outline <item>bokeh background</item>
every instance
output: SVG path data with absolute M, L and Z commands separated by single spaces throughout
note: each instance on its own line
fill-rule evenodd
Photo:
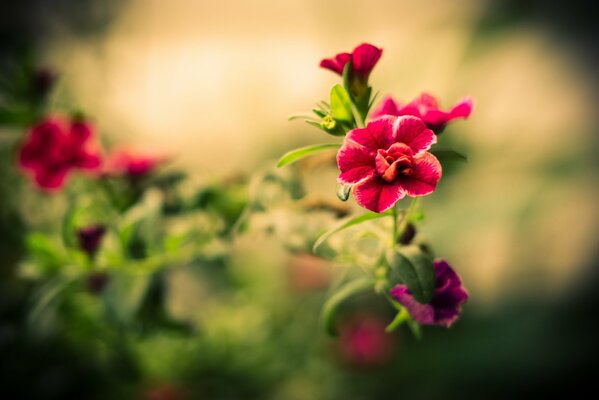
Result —
M 133 358 L 143 367 L 114 370 L 86 358 L 85 346 L 73 345 L 62 331 L 49 342 L 21 340 L 28 291 L 16 284 L 16 267 L 23 254 L 22 238 L 33 223 L 45 223 L 61 212 L 39 211 L 57 201 L 45 196 L 13 199 L 7 170 L 13 165 L 3 165 L 1 247 L 3 287 L 0 300 L 0 356 L 2 386 L 10 398 L 103 398 L 107 387 L 124 397 L 168 398 L 199 393 L 198 398 L 357 399 L 400 398 L 495 398 L 514 393 L 536 395 L 568 392 L 574 387 L 591 384 L 596 356 L 597 264 L 599 234 L 598 135 L 597 25 L 590 5 L 581 0 L 569 1 L 567 8 L 557 1 L 284 1 L 174 1 L 111 0 L 57 1 L 27 0 L 0 5 L 1 58 L 5 61 L 33 53 L 37 63 L 61 72 L 50 102 L 55 107 L 79 107 L 92 117 L 105 139 L 149 152 L 166 154 L 197 183 L 227 178 L 271 167 L 280 154 L 297 146 L 323 141 L 322 132 L 286 117 L 325 98 L 337 77 L 318 67 L 319 60 L 367 41 L 385 49 L 370 81 L 374 89 L 406 101 L 425 91 L 436 94 L 447 107 L 466 94 L 475 98 L 475 112 L 468 121 L 453 124 L 441 141 L 469 155 L 469 164 L 454 167 L 424 204 L 427 214 L 420 234 L 460 271 L 471 295 L 462 320 L 450 330 L 426 329 L 423 341 L 414 341 L 406 331 L 394 336 L 394 360 L 382 368 L 350 369 L 335 354 L 335 342 L 318 329 L 318 308 L 326 290 L 299 292 L 289 285 L 288 265 L 302 264 L 268 234 L 236 242 L 235 275 L 248 285 L 234 295 L 235 301 L 219 306 L 220 298 L 204 294 L 203 280 L 179 269 L 170 273 L 168 305 L 175 316 L 206 326 L 202 334 L 183 340 L 159 334 L 133 345 L 141 348 Z M 333 202 L 335 170 L 307 178 L 307 192 Z M 268 216 L 283 222 L 292 217 L 280 210 Z

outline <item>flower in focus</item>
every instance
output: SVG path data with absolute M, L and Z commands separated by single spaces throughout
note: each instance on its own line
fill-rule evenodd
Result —
M 414 320 L 421 324 L 428 325 L 437 325 L 448 327 L 452 325 L 457 319 L 461 312 L 461 305 L 467 301 L 468 297 L 468 293 L 462 285 L 461 279 L 458 275 L 449 265 L 445 260 L 434 260 L 434 266 L 436 273 L 436 285 L 431 302 L 427 304 L 421 304 L 415 299 L 409 290 L 406 285 L 400 284 L 391 289 L 390 294 L 395 299 L 407 309 Z
M 131 179 L 138 179 L 146 176 L 152 173 L 158 166 L 166 161 L 166 158 L 157 156 L 136 154 L 132 152 L 123 150 L 119 150 L 112 153 L 105 163 L 103 170 L 104 174 L 110 176 L 125 176 Z
M 79 245 L 80 248 L 86 253 L 91 256 L 95 255 L 101 243 L 103 237 L 106 231 L 106 227 L 103 225 L 90 225 L 83 228 L 79 229 L 76 233 Z
M 385 332 L 386 323 L 383 319 L 373 316 L 359 316 L 344 323 L 339 328 L 340 337 L 337 345 L 339 353 L 343 361 L 350 365 L 358 367 L 373 367 L 383 365 L 391 359 L 395 345 L 393 337 Z
M 366 128 L 353 129 L 348 134 L 337 155 L 337 163 L 341 172 L 338 178 L 339 183 L 353 185 L 353 194 L 358 204 L 367 209 L 380 213 L 389 209 L 399 200 L 407 195 L 413 197 L 428 195 L 434 191 L 442 173 L 441 165 L 434 155 L 426 151 L 436 142 L 436 137 L 432 131 L 426 127 L 421 119 L 412 116 L 392 117 L 388 116 L 369 122 Z
M 342 76 L 346 64 L 351 61 L 352 65 L 350 72 L 350 83 L 353 95 L 359 97 L 365 90 L 368 86 L 368 79 L 371 72 L 382 55 L 382 49 L 376 47 L 370 44 L 364 43 L 356 47 L 352 53 L 338 53 L 335 57 L 327 59 L 323 59 L 320 64 L 322 68 L 328 69 Z
M 394 101 L 392 97 L 388 97 L 384 98 L 378 107 L 371 113 L 371 118 L 376 118 L 380 116 L 387 115 L 397 116 L 408 115 L 416 116 L 422 119 L 430 130 L 431 129 L 436 133 L 441 133 L 447 124 L 452 121 L 459 118 L 467 118 L 471 114 L 473 107 L 472 98 L 465 97 L 448 111 L 444 111 L 440 109 L 437 98 L 427 93 L 423 93 L 411 102 L 403 106 Z
M 95 142 L 92 124 L 79 120 L 72 120 L 68 121 L 59 117 L 49 117 L 31 128 L 18 154 L 18 162 L 21 168 L 29 172 L 38 186 L 44 189 L 58 189 L 63 186 L 70 171 L 74 169 L 95 170 L 100 164 L 100 154 Z

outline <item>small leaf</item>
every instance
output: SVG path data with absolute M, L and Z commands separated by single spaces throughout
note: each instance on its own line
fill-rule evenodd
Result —
M 283 155 L 279 160 L 277 164 L 278 168 L 291 164 L 316 153 L 321 152 L 326 150 L 337 149 L 340 147 L 340 144 L 321 144 L 317 145 L 312 145 L 292 150 Z
M 347 92 L 341 85 L 337 84 L 332 89 L 330 94 L 331 102 L 331 107 L 333 116 L 338 120 L 343 121 L 352 121 L 353 119 L 351 100 Z
M 344 285 L 331 296 L 325 303 L 322 309 L 321 318 L 324 329 L 331 335 L 336 335 L 337 333 L 334 326 L 334 319 L 341 304 L 351 297 L 368 291 L 374 289 L 374 280 L 370 278 L 361 278 L 349 282 Z
M 312 109 L 313 113 L 317 115 L 318 117 L 323 118 L 327 115 L 326 113 L 318 109 Z
M 288 117 L 288 121 L 293 121 L 299 119 L 311 120 L 315 120 L 314 117 L 308 114 L 295 114 Z
M 396 248 L 388 251 L 386 256 L 388 264 L 399 277 L 402 282 L 406 284 L 416 300 L 423 304 L 430 303 L 435 286 L 435 271 L 433 265 L 433 259 L 417 245 L 410 245 Z
M 353 185 L 339 184 L 337 186 L 336 194 L 338 198 L 342 201 L 347 201 L 349 198 L 351 192 L 352 186 Z
M 370 220 L 381 218 L 392 215 L 392 211 L 390 210 L 383 213 L 368 212 L 359 216 L 350 218 L 342 221 L 335 227 L 322 233 L 316 240 L 312 249 L 315 253 L 319 246 L 326 241 L 329 237 L 338 232 L 348 228 Z
M 457 161 L 462 162 L 468 162 L 468 157 L 456 151 L 448 149 L 439 149 L 437 150 L 432 150 L 431 152 L 441 163 L 448 162 L 453 162 Z

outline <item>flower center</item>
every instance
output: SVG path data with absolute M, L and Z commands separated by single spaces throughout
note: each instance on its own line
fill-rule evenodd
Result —
M 388 150 L 379 149 L 375 159 L 376 169 L 379 176 L 387 182 L 392 182 L 399 176 L 410 176 L 413 172 L 413 153 L 409 146 L 402 143 L 394 143 Z

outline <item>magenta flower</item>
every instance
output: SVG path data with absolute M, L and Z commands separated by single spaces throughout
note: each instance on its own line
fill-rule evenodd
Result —
M 441 177 L 442 171 L 439 161 L 430 153 L 426 151 L 436 142 L 436 136 L 424 123 L 421 119 L 410 116 L 394 117 L 388 116 L 369 122 L 366 128 L 353 129 L 347 136 L 337 155 L 337 163 L 341 172 L 338 179 L 341 184 L 353 184 L 353 194 L 358 204 L 367 209 L 380 213 L 389 209 L 399 200 L 407 195 L 411 197 L 423 196 L 432 193 Z
M 104 168 L 104 174 L 111 176 L 125 176 L 132 179 L 141 178 L 150 174 L 161 164 L 167 160 L 165 157 L 137 154 L 130 151 L 120 150 L 112 153 L 106 162 Z
M 436 273 L 436 285 L 431 302 L 427 304 L 421 304 L 415 299 L 409 290 L 406 285 L 400 284 L 391 289 L 390 294 L 394 298 L 407 309 L 414 320 L 421 324 L 428 325 L 438 325 L 446 327 L 450 327 L 457 319 L 461 312 L 461 305 L 466 302 L 468 298 L 468 294 L 466 290 L 462 285 L 461 279 L 458 275 L 449 265 L 445 260 L 434 260 L 434 266 Z
M 381 366 L 390 361 L 395 349 L 395 343 L 392 337 L 385 332 L 386 324 L 384 320 L 376 316 L 364 315 L 360 315 L 343 323 L 339 328 L 340 335 L 338 345 L 337 343 L 339 354 L 343 361 L 352 366 L 364 368 Z
M 319 65 L 323 68 L 328 69 L 342 76 L 345 67 L 348 62 L 352 61 L 352 67 L 350 73 L 350 78 L 353 94 L 359 96 L 366 89 L 369 76 L 382 54 L 382 49 L 376 47 L 367 43 L 363 43 L 356 47 L 352 53 L 338 53 L 335 57 L 327 59 L 323 59 Z
M 106 231 L 106 226 L 97 224 L 99 225 L 90 225 L 79 229 L 76 233 L 79 245 L 82 250 L 89 255 L 92 256 L 96 253 L 101 243 L 103 237 Z
M 433 96 L 427 93 L 423 93 L 411 102 L 403 106 L 396 102 L 389 96 L 383 99 L 379 106 L 372 112 L 371 117 L 372 119 L 385 115 L 391 115 L 395 116 L 410 115 L 416 116 L 422 119 L 426 123 L 427 127 L 437 133 L 441 132 L 449 122 L 459 118 L 466 118 L 471 114 L 473 107 L 472 98 L 465 97 L 448 111 L 444 111 L 440 109 L 437 99 Z
M 95 170 L 100 164 L 100 154 L 93 137 L 93 127 L 88 123 L 76 120 L 68 121 L 59 117 L 52 117 L 44 120 L 31 128 L 18 154 L 18 162 L 21 168 L 29 172 L 38 186 L 44 189 L 58 189 L 62 187 L 66 180 L 68 173 L 74 169 Z

